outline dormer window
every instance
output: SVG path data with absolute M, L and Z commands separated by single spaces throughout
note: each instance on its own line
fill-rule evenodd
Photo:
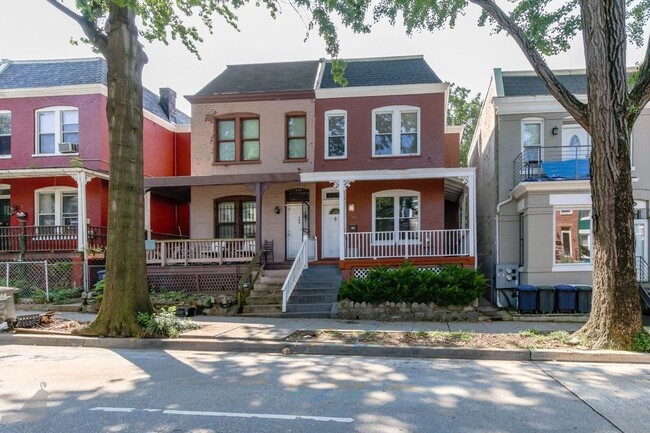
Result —
M 36 111 L 36 154 L 41 155 L 78 154 L 79 136 L 79 122 L 78 109 L 74 107 L 50 107 Z
M 402 106 L 393 106 L 389 107 L 383 107 L 373 110 L 373 156 L 377 157 L 384 156 L 394 156 L 417 155 L 420 153 L 420 111 L 418 107 Z

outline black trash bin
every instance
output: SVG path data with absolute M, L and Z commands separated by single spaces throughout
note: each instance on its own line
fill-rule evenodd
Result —
M 592 286 L 586 285 L 575 285 L 577 292 L 577 309 L 579 313 L 588 314 L 591 312 L 592 296 Z
M 518 309 L 519 313 L 537 313 L 537 287 L 530 285 L 519 285 L 517 288 L 518 305 Z
M 98 280 L 99 281 L 104 280 L 105 278 L 106 270 L 102 269 L 97 272 Z
M 538 286 L 539 300 L 539 312 L 544 314 L 553 313 L 555 309 L 555 297 L 556 291 L 554 287 L 548 286 Z
M 577 310 L 577 291 L 574 285 L 556 285 L 555 288 L 557 292 L 557 311 L 567 313 L 575 313 Z

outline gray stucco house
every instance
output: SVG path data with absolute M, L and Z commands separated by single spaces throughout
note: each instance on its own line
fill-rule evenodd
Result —
M 468 156 L 468 166 L 477 168 L 477 263 L 493 283 L 492 302 L 505 307 L 512 288 L 519 284 L 545 285 L 566 284 L 592 284 L 591 198 L 589 164 L 591 138 L 550 94 L 534 72 L 508 72 L 494 69 Z M 650 108 L 645 107 L 633 130 L 631 155 L 635 210 L 636 253 L 639 272 L 647 274 L 648 246 L 648 201 L 650 197 L 650 176 L 644 166 L 650 159 Z M 555 71 L 559 78 L 579 99 L 586 101 L 586 78 L 584 69 Z

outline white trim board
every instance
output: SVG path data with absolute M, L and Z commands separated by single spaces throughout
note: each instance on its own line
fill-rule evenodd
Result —
M 328 182 L 341 179 L 351 181 L 360 180 L 389 180 L 412 179 L 429 179 L 438 178 L 475 176 L 476 169 L 472 167 L 466 168 L 420 168 L 397 170 L 371 170 L 349 171 L 316 172 L 306 173 L 300 173 L 300 179 L 302 183 L 315 182 Z
M 315 89 L 316 99 L 341 98 L 380 96 L 415 95 L 419 94 L 440 93 L 446 93 L 449 87 L 449 83 L 431 83 L 427 84 L 392 85 L 382 86 L 348 87 L 339 88 L 321 89 Z

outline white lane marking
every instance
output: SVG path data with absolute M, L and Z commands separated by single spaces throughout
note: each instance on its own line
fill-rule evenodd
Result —
M 225 417 L 248 418 L 273 419 L 284 420 L 306 420 L 326 422 L 351 423 L 355 421 L 354 418 L 328 417 L 320 416 L 298 415 L 269 414 L 259 413 L 239 413 L 223 412 L 201 411 L 171 410 L 151 409 L 141 409 L 141 411 L 148 412 L 160 412 L 171 415 L 198 416 Z M 104 407 L 97 407 L 89 409 L 93 411 L 116 412 L 127 412 L 131 413 L 137 410 L 133 408 Z
M 96 407 L 89 410 L 93 411 L 97 411 L 114 412 L 126 412 L 130 413 L 135 411 L 137 409 L 133 408 L 129 408 L 109 407 Z

